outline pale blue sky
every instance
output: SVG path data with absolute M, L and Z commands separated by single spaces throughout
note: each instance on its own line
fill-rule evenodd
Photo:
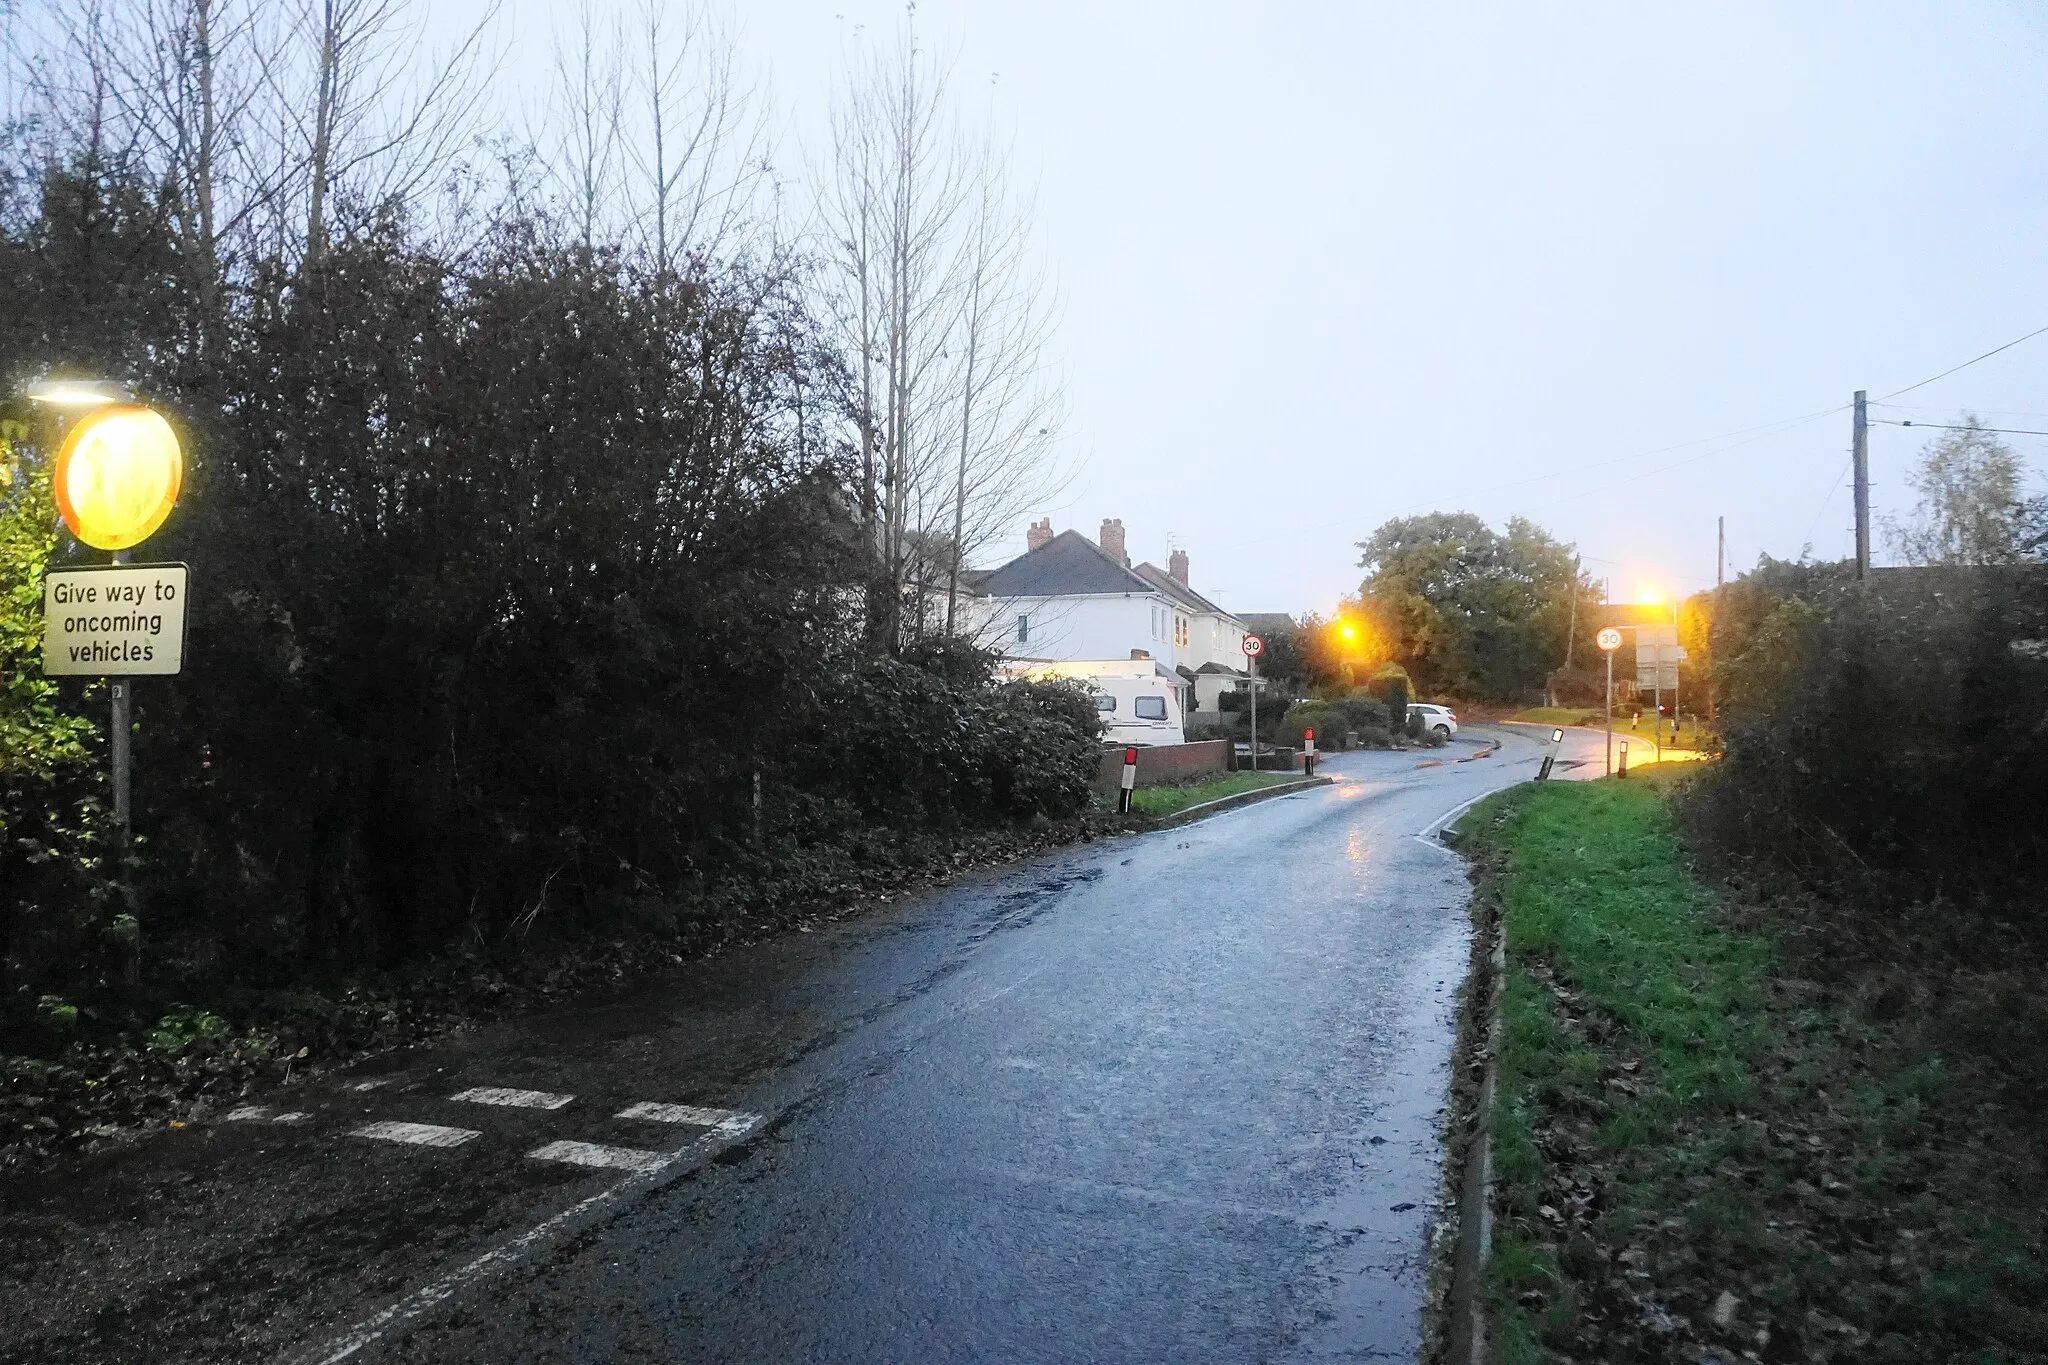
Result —
M 1194 584 L 1236 610 L 1325 610 L 1359 580 L 1354 543 L 1393 514 L 1466 508 L 1496 523 L 1520 512 L 1574 543 L 1625 599 L 1644 583 L 1711 584 L 1716 513 L 1727 515 L 1732 569 L 1771 554 L 1848 552 L 1847 411 L 1737 441 L 1691 443 L 1899 389 L 2048 322 L 2048 8 L 2013 3 L 1640 5 L 1134 4 L 924 0 L 917 21 L 932 43 L 955 50 L 958 88 L 977 106 L 989 85 L 1038 195 L 1041 251 L 1060 288 L 1073 482 L 1043 514 L 1092 534 L 1103 516 L 1122 517 L 1134 556 L 1164 563 L 1169 535 L 1192 555 Z M 738 10 L 745 54 L 772 82 L 784 167 L 793 176 L 822 143 L 827 91 L 849 45 L 888 32 L 903 6 L 862 0 L 752 0 Z M 2048 335 L 1901 399 L 1931 421 L 1972 406 L 1995 425 L 2048 429 Z M 505 88 L 514 95 L 539 81 L 550 9 L 540 0 L 514 0 Z M 1917 434 L 1881 425 L 1872 443 L 1878 509 L 1900 510 Z M 2038 471 L 2048 440 L 2016 436 L 2011 443 Z M 1626 493 L 1613 480 L 1627 469 L 1665 472 Z

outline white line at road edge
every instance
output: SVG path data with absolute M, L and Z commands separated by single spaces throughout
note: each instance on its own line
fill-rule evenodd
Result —
M 1473 806 L 1503 788 L 1494 788 L 1466 800 L 1440 816 L 1413 837 L 1426 846 L 1441 852 L 1455 856 L 1455 851 L 1440 842 L 1441 831 L 1462 814 Z
M 574 1095 L 495 1087 L 480 1087 L 462 1091 L 448 1097 L 454 1101 L 509 1107 L 534 1108 L 549 1110 L 562 1108 L 573 1101 Z
M 761 1122 L 760 1116 L 736 1111 L 657 1102 L 639 1102 L 621 1111 L 614 1117 L 672 1124 L 683 1124 L 707 1127 L 723 1132 L 742 1133 Z
M 570 1140 L 561 1140 L 549 1143 L 527 1154 L 530 1159 L 561 1162 L 586 1167 L 637 1170 L 647 1170 L 658 1166 L 667 1159 L 667 1154 L 641 1149 L 602 1145 Z
M 627 1178 L 553 1216 L 524 1233 L 496 1247 L 366 1319 L 344 1335 L 306 1353 L 287 1358 L 305 1365 L 336 1365 L 386 1337 L 410 1326 L 472 1285 L 508 1269 L 551 1242 L 571 1232 L 585 1230 L 622 1211 L 627 1201 L 669 1184 L 752 1131 L 752 1126 L 740 1132 L 715 1130 L 666 1156 L 660 1164 Z

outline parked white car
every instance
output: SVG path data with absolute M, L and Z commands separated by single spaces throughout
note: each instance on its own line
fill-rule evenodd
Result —
M 1458 718 L 1449 708 L 1441 705 L 1416 703 L 1409 706 L 1409 715 L 1412 722 L 1418 720 L 1424 731 L 1434 731 L 1447 740 L 1458 734 Z

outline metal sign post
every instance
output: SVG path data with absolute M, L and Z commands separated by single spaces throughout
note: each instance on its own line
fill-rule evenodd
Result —
M 137 675 L 169 675 L 181 672 L 189 576 L 185 565 L 127 565 L 125 553 L 158 531 L 177 502 L 184 475 L 184 456 L 174 431 L 162 415 L 101 385 L 52 383 L 35 386 L 28 395 L 37 401 L 92 409 L 74 421 L 59 448 L 52 469 L 52 495 L 62 522 L 80 543 L 112 553 L 110 566 L 44 571 L 44 668 L 46 675 L 108 677 L 111 703 L 109 746 L 115 823 L 119 840 L 115 863 L 125 880 L 132 843 L 132 678 Z M 140 927 L 131 938 L 125 975 L 131 984 L 140 979 Z
M 1602 629 L 1595 640 L 1606 658 L 1605 733 L 1605 775 L 1612 775 L 1614 770 L 1613 753 L 1614 741 L 1613 734 L 1612 696 L 1613 688 L 1613 658 L 1622 641 L 1621 631 L 1611 626 Z
M 1242 649 L 1248 660 L 1250 701 L 1251 747 L 1251 765 L 1254 772 L 1258 770 L 1257 698 L 1258 682 L 1257 659 L 1263 650 L 1263 640 L 1257 635 L 1247 634 L 1242 641 Z

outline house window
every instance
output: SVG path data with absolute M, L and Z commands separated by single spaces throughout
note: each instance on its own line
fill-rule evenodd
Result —
M 1175 644 L 1180 647 L 1187 648 L 1189 641 L 1188 620 L 1184 617 L 1176 616 L 1175 621 Z
M 1136 697 L 1134 704 L 1134 713 L 1138 719 L 1153 720 L 1165 720 L 1167 715 L 1166 701 L 1163 696 L 1149 695 Z
M 1021 614 L 1017 617 L 1016 630 L 1016 639 L 1018 643 L 1029 643 L 1029 614 Z

